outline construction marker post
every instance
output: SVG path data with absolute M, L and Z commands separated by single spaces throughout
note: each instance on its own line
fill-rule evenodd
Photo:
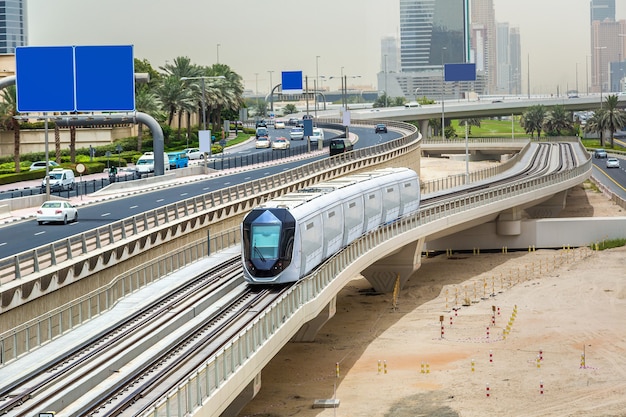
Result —
M 444 316 L 442 315 L 440 315 L 440 319 L 439 317 L 441 327 L 440 334 L 440 338 L 443 339 L 444 337 L 444 326 L 443 322 L 444 320 Z

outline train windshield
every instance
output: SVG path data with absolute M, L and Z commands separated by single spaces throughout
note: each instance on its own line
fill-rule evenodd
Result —
M 281 228 L 281 224 L 253 224 L 251 230 L 251 252 L 251 258 L 257 258 L 264 262 L 267 260 L 273 260 L 278 258 L 279 248 L 279 241 Z

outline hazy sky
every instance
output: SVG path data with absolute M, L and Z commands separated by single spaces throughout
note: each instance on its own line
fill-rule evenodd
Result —
M 302 70 L 311 80 L 317 75 L 340 76 L 342 66 L 344 75 L 362 77 L 348 81 L 350 86 L 355 84 L 376 88 L 376 74 L 380 69 L 380 38 L 399 33 L 399 0 L 393 0 L 224 0 L 98 0 L 28 0 L 29 45 L 134 45 L 134 58 L 147 59 L 156 68 L 179 56 L 186 56 L 199 65 L 211 65 L 218 60 L 242 75 L 247 89 L 269 92 L 270 74 L 274 85 L 278 83 L 281 71 Z M 579 90 L 585 91 L 586 56 L 590 54 L 589 0 L 494 0 L 496 20 L 520 27 L 522 47 L 523 75 L 523 90 L 526 90 L 528 61 L 530 69 L 531 90 L 535 93 L 555 92 L 558 84 L 564 92 L 564 88 L 574 89 L 578 77 Z M 626 0 L 617 0 L 617 19 L 626 19 Z

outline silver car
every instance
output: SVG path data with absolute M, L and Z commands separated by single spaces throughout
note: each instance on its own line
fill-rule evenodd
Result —
M 304 138 L 304 129 L 299 127 L 295 127 L 290 130 L 290 138 L 293 140 L 303 140 Z
M 620 168 L 620 163 L 618 158 L 611 157 L 606 160 L 606 168 Z

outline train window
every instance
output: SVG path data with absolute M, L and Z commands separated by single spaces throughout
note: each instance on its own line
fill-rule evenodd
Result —
M 396 190 L 393 188 L 387 188 L 387 192 L 390 193 L 394 192 Z
M 374 199 L 377 197 L 373 194 L 370 194 L 368 197 L 369 200 Z
M 313 228 L 314 227 L 314 223 L 308 223 L 306 226 L 306 230 L 309 230 Z
M 405 188 L 409 188 L 413 185 L 410 183 L 405 183 L 404 186 Z
M 353 208 L 357 205 L 356 204 L 355 202 L 351 202 L 350 204 L 349 202 L 349 208 Z
M 335 212 L 334 211 L 329 213 L 328 214 L 328 218 L 331 218 L 335 216 Z
M 280 230 L 280 225 L 253 225 L 252 228 L 252 241 L 251 239 L 253 257 L 276 259 L 278 255 L 279 236 Z

